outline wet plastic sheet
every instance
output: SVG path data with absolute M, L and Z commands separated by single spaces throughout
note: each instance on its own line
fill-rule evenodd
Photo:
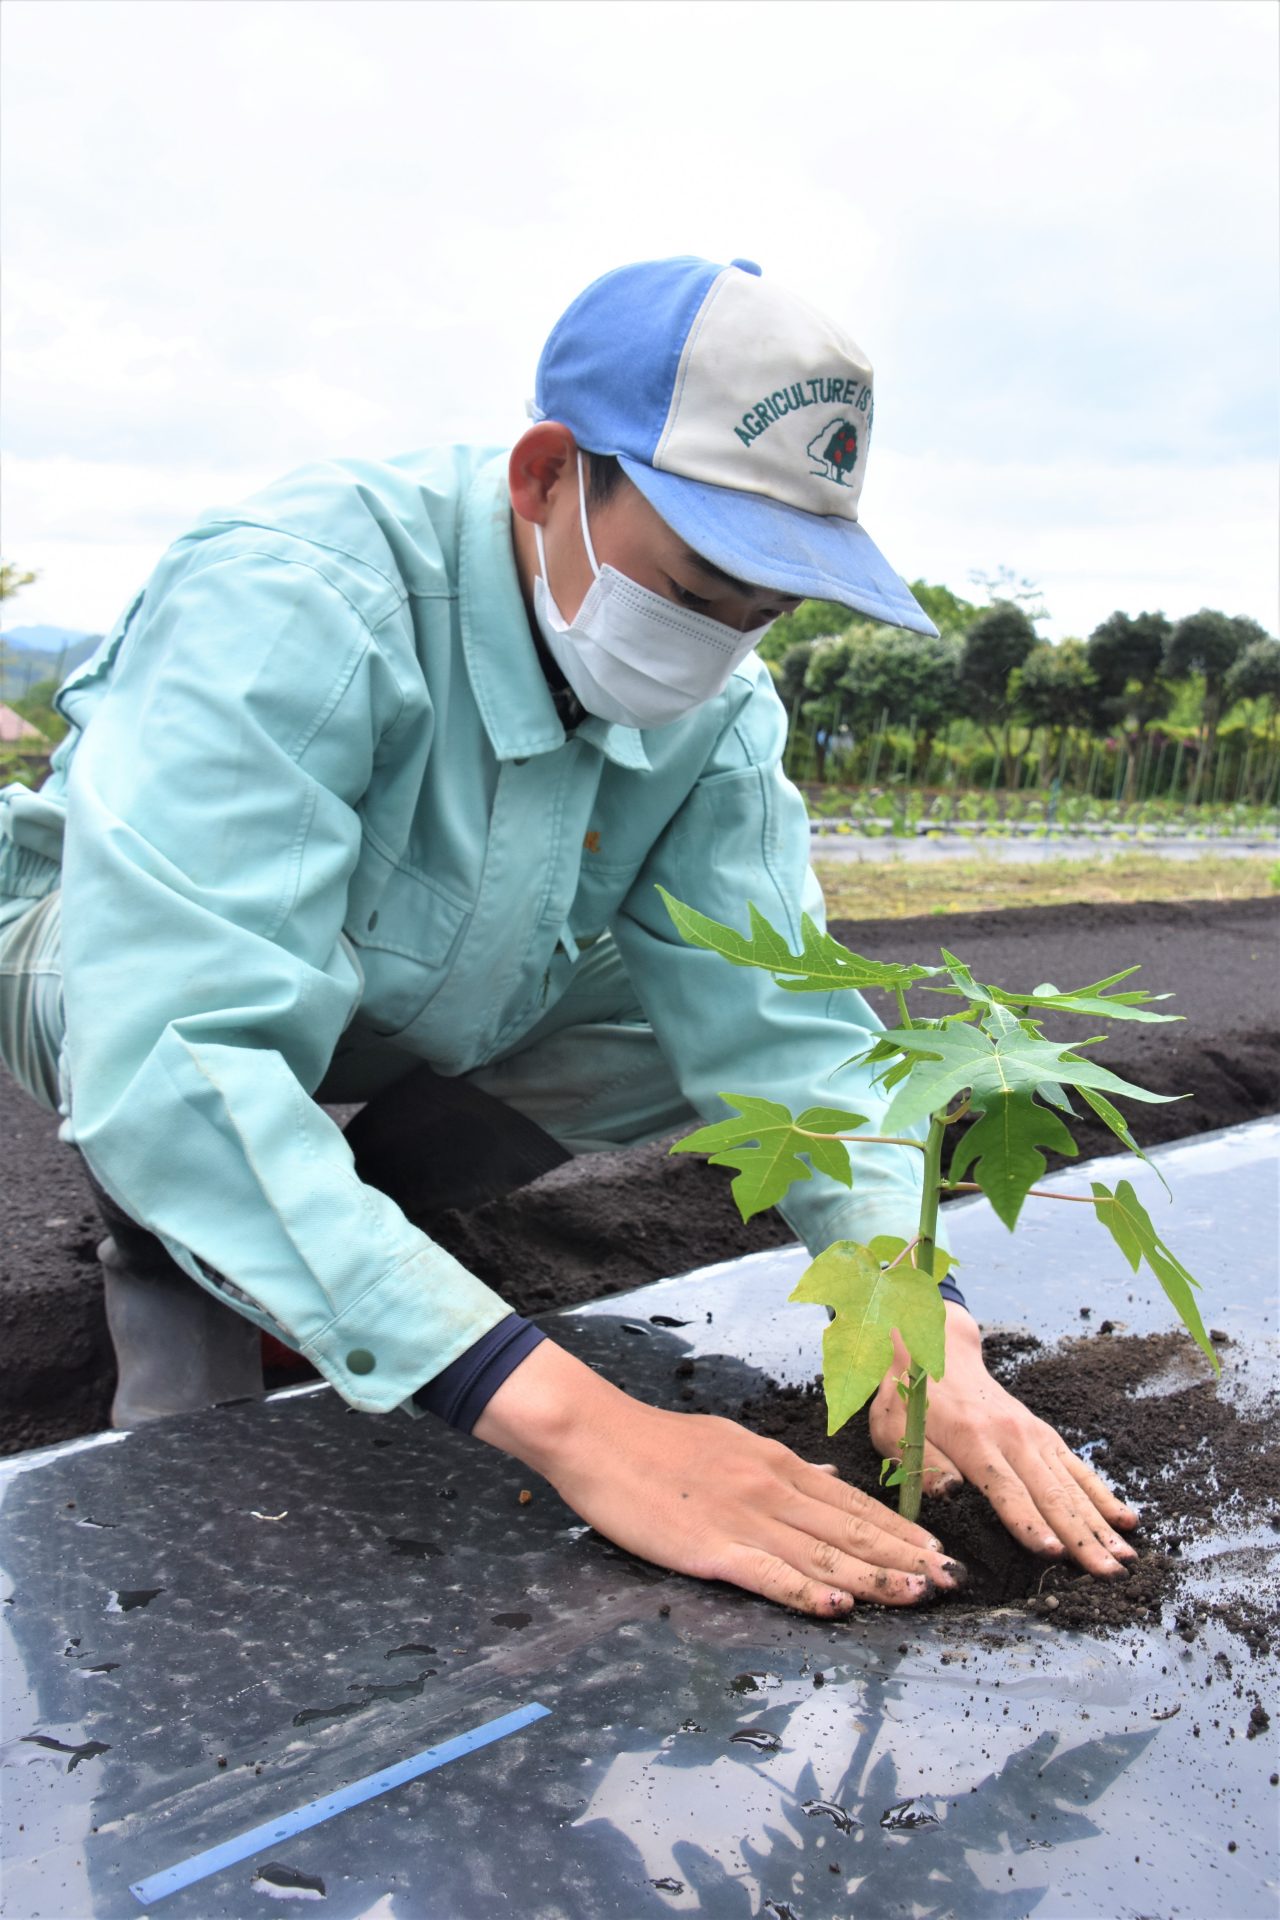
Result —
M 4 1710 L 4 1917 L 162 1915 L 185 1920 L 270 1913 L 269 1898 L 377 1920 L 596 1920 L 596 1916 L 958 1916 L 1273 1916 L 1277 1908 L 1273 1733 L 1246 1740 L 1247 1703 L 1217 1701 L 1198 1738 L 1187 1710 L 1217 1649 L 1242 1660 L 1229 1636 L 1190 1648 L 1154 1629 L 1103 1641 L 1056 1630 L 1019 1609 L 988 1616 L 980 1642 L 953 1614 L 865 1610 L 835 1628 L 789 1615 L 738 1592 L 663 1574 L 600 1541 L 528 1470 L 430 1423 L 353 1415 L 330 1391 L 304 1391 L 5 1462 L 0 1477 Z M 816 1370 L 823 1310 L 783 1304 L 806 1258 L 798 1248 L 717 1267 L 554 1318 L 557 1337 L 638 1393 L 666 1404 L 731 1410 L 768 1376 L 807 1380 Z M 1274 1369 L 1277 1124 L 1270 1122 L 1160 1151 L 1177 1202 L 1141 1167 L 1134 1184 L 1183 1259 L 1205 1280 L 1205 1317 L 1230 1332 L 1227 1383 L 1242 1390 Z M 948 1209 L 948 1236 L 982 1320 L 1030 1325 L 1045 1339 L 1078 1330 L 1081 1298 L 1139 1333 L 1171 1324 L 1163 1298 L 1130 1276 L 1085 1208 L 1042 1209 L 1015 1243 L 981 1203 Z M 1201 1542 L 1189 1577 L 1221 1586 L 1256 1573 L 1274 1533 Z M 263 1825 L 280 1838 L 168 1892 L 170 1871 Z M 333 1811 L 300 1826 L 296 1810 L 333 1800 Z M 698 1357 L 692 1401 L 676 1363 Z

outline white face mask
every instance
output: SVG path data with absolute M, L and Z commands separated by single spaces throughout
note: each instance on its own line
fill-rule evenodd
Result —
M 597 565 L 587 520 L 582 458 L 578 454 L 578 482 L 582 531 L 586 553 L 595 577 L 573 622 L 564 621 L 547 584 L 542 527 L 534 524 L 540 573 L 534 583 L 534 608 L 539 630 L 576 697 L 586 711 L 610 722 L 634 728 L 665 726 L 714 697 L 766 632 L 771 621 L 745 633 L 669 601 L 607 565 Z

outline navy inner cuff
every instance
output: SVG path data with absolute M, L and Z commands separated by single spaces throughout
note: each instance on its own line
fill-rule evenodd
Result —
M 470 1433 L 492 1396 L 518 1366 L 546 1336 L 542 1330 L 514 1312 L 483 1335 L 467 1351 L 412 1396 L 416 1407 L 435 1414 L 457 1430 Z

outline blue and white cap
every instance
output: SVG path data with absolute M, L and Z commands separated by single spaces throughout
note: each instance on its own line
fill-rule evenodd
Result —
M 763 280 L 759 266 L 741 259 L 725 267 L 692 256 L 621 267 L 593 282 L 556 323 L 538 364 L 534 413 L 567 426 L 585 451 L 613 455 L 656 511 L 694 550 L 734 577 L 782 593 L 830 600 L 891 625 L 933 635 L 937 630 L 858 522 L 874 410 L 872 368 L 850 335 L 802 301 Z

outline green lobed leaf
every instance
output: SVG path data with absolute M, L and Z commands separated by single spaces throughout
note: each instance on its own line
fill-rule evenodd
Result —
M 804 1110 L 796 1119 L 797 1128 L 819 1134 L 841 1134 L 850 1132 L 867 1124 L 866 1117 L 842 1109 L 816 1106 Z
M 749 944 L 766 964 L 772 967 L 784 966 L 792 957 L 787 941 L 765 918 L 753 903 L 748 902 L 748 913 L 751 936 Z
M 997 1037 L 969 1026 L 947 1025 L 940 1029 L 891 1029 L 885 1037 L 919 1060 L 908 1081 L 897 1091 L 882 1124 L 885 1133 L 894 1133 L 944 1107 L 960 1092 L 969 1088 L 973 1107 L 984 1110 L 989 1096 L 1006 1096 L 1015 1091 L 1032 1092 L 1049 1085 L 1060 1091 L 1063 1086 L 1088 1087 L 1149 1103 L 1166 1103 L 1176 1096 L 1163 1096 L 1141 1088 L 1084 1059 L 1062 1042 L 1050 1041 L 1019 1026 Z
M 1007 1039 L 1020 1031 L 1036 1038 L 1038 1034 L 1037 1024 L 1021 1020 L 1008 1008 L 992 1003 L 981 1017 L 981 1029 L 999 1039 Z
M 830 1434 L 837 1432 L 873 1395 L 893 1363 L 893 1332 L 898 1331 L 913 1360 L 935 1380 L 942 1378 L 945 1362 L 945 1305 L 937 1285 L 953 1262 L 945 1250 L 935 1247 L 933 1275 L 907 1262 L 887 1268 L 882 1264 L 897 1258 L 909 1244 L 900 1238 L 878 1236 L 867 1245 L 838 1241 L 816 1258 L 799 1279 L 789 1300 L 821 1304 L 835 1309 L 823 1339 L 824 1381 Z
M 992 996 L 1000 1004 L 1021 1006 L 1039 1011 L 1051 1011 L 1095 1017 L 1100 1015 L 1114 1019 L 1153 1023 L 1177 1022 L 1184 1018 L 1180 1015 L 1151 1011 L 1151 1003 L 1173 997 L 1168 994 L 1149 994 L 1144 991 L 1122 995 L 1114 994 L 1100 995 L 1088 990 L 1061 992 L 1051 986 L 1038 987 L 1032 995 L 1016 995 L 993 987 Z
M 873 1076 L 876 1085 L 888 1092 L 909 1074 L 912 1063 L 910 1057 L 906 1056 L 895 1046 L 879 1038 L 869 1047 L 841 1062 L 835 1072 L 854 1065 L 872 1066 L 883 1065 L 884 1070 Z
M 990 1004 L 1089 1016 L 1107 1015 L 1113 1018 L 1151 1022 L 1169 1022 L 1183 1017 L 1150 1011 L 1151 1003 L 1171 997 L 1167 994 L 1151 994 L 1142 989 L 1120 994 L 1105 991 L 1140 970 L 1135 966 L 1079 989 L 1063 991 L 1050 982 L 1042 984 L 1026 995 L 976 982 L 965 965 L 943 949 L 950 984 L 931 985 L 924 991 L 965 997 Z
M 1028 1191 L 1045 1172 L 1047 1163 L 1039 1148 L 1045 1146 L 1074 1158 L 1079 1149 L 1058 1114 L 1039 1104 L 1028 1090 L 1017 1089 L 1006 1094 L 989 1094 L 984 1114 L 968 1128 L 954 1149 L 949 1178 L 959 1181 L 974 1162 L 974 1177 L 1000 1219 L 1012 1232 Z
M 678 901 L 659 885 L 658 890 L 679 933 L 690 944 L 716 953 L 735 965 L 762 969 L 771 973 L 781 988 L 797 992 L 825 992 L 835 989 L 904 988 L 939 971 L 935 968 L 871 961 L 848 950 L 819 928 L 808 915 L 802 916 L 802 947 L 799 955 L 792 953 L 785 939 L 751 903 L 748 908 L 751 931 L 749 938 Z
M 1121 1181 L 1113 1193 L 1101 1182 L 1090 1183 L 1097 1217 L 1110 1233 L 1132 1270 L 1136 1271 L 1143 1258 L 1156 1275 L 1187 1330 L 1217 1371 L 1221 1372 L 1218 1356 L 1205 1330 L 1193 1293 L 1199 1284 L 1161 1239 L 1129 1181 Z
M 1097 1089 L 1082 1087 L 1080 1091 L 1083 1098 L 1114 1135 L 1130 1151 L 1152 1169 L 1168 1194 L 1171 1190 L 1160 1168 L 1150 1160 L 1132 1134 L 1120 1112 Z
M 976 982 L 970 969 L 952 953 L 943 948 L 939 951 L 952 984 L 933 987 L 929 991 L 960 995 L 979 1003 L 992 1004 L 992 995 L 990 989 Z
M 807 1155 L 813 1167 L 847 1187 L 853 1183 L 848 1153 L 843 1141 L 822 1136 L 856 1131 L 867 1124 L 866 1116 L 837 1108 L 810 1107 L 793 1120 L 789 1110 L 779 1103 L 751 1096 L 725 1092 L 718 1097 L 739 1110 L 736 1116 L 704 1127 L 674 1144 L 669 1151 L 707 1153 L 711 1163 L 738 1169 L 731 1187 L 743 1221 L 777 1203 L 795 1181 L 811 1179 L 811 1169 L 799 1156 Z

